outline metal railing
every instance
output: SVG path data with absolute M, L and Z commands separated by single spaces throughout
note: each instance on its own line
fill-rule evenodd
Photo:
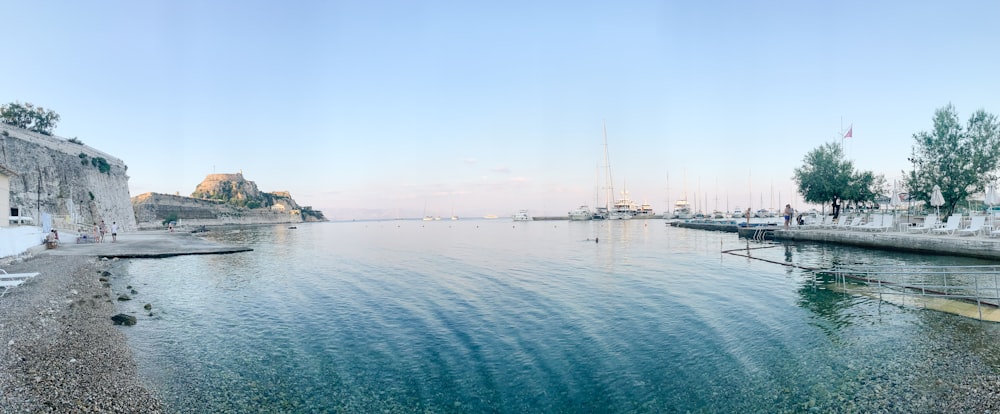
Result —
M 825 275 L 833 276 L 835 282 L 847 292 L 851 292 L 853 287 L 858 290 L 863 286 L 868 287 L 868 292 L 877 293 L 880 300 L 886 295 L 896 295 L 941 298 L 975 304 L 979 313 L 979 319 L 983 319 L 983 309 L 1000 309 L 1000 266 L 846 266 L 817 272 L 820 276 Z

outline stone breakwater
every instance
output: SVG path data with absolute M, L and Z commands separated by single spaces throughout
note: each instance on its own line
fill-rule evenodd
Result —
M 110 287 L 99 279 L 116 276 L 106 274 L 111 262 L 86 256 L 64 256 L 39 255 L 2 266 L 9 272 L 40 272 L 40 274 L 0 298 L 0 413 L 66 413 L 89 412 L 120 413 L 157 413 L 163 411 L 161 403 L 141 382 L 133 355 L 123 334 L 109 318 L 118 313 Z

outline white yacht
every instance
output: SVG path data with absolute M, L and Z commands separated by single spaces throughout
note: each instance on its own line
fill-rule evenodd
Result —
M 585 205 L 581 205 L 580 207 L 568 213 L 569 219 L 575 221 L 581 221 L 592 220 L 594 216 L 593 212 L 590 210 L 589 206 Z
M 609 219 L 618 220 L 630 219 L 636 215 L 639 209 L 633 201 L 628 198 L 628 191 L 622 191 L 622 198 L 615 201 L 613 206 L 610 211 Z
M 673 217 L 677 219 L 689 219 L 693 217 L 689 202 L 685 199 L 678 199 L 675 203 Z
M 531 221 L 532 219 L 529 214 L 527 210 L 520 210 L 520 211 L 511 217 L 515 221 Z

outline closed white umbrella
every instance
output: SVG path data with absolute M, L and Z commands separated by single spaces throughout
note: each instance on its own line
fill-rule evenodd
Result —
M 930 201 L 931 206 L 936 207 L 938 215 L 940 215 L 940 206 L 944 205 L 945 202 L 939 186 L 935 185 L 933 189 L 932 195 Z
M 987 188 L 986 195 L 985 193 L 984 201 L 987 205 L 991 207 L 1000 204 L 1000 196 L 998 196 L 995 184 L 990 184 Z
M 992 207 L 1000 203 L 1000 195 L 997 194 L 996 187 L 994 184 L 989 184 L 984 198 L 984 202 L 989 208 L 987 213 L 990 221 L 991 229 L 995 224 L 994 222 L 995 218 L 995 214 Z
M 902 203 L 899 193 L 894 185 L 890 200 L 889 205 L 895 212 Z

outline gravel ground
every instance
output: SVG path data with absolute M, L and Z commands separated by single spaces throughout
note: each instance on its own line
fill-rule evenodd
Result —
M 86 256 L 29 255 L 0 265 L 8 273 L 35 272 L 41 273 L 0 298 L 0 413 L 76 413 L 80 412 L 153 413 L 163 412 L 161 402 L 140 382 L 135 361 L 121 329 L 129 329 L 114 326 L 110 318 L 117 313 L 110 290 L 99 278 L 115 276 L 102 275 L 110 266 L 110 262 Z

